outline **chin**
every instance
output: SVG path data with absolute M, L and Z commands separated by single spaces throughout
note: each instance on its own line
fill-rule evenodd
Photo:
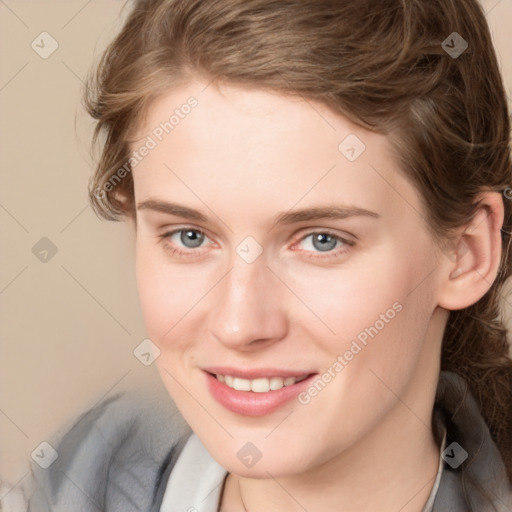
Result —
M 310 452 L 301 452 L 295 447 L 308 445 L 308 440 L 298 442 L 294 440 L 286 442 L 287 435 L 278 436 L 271 440 L 265 439 L 266 434 L 259 437 L 255 435 L 251 436 L 237 436 L 221 443 L 211 437 L 207 439 L 197 434 L 214 459 L 229 472 L 245 477 L 259 479 L 272 477 L 279 478 L 292 476 L 299 471 L 303 472 L 314 466 L 315 454 Z

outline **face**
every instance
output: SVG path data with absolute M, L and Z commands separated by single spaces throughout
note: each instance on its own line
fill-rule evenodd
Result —
M 411 426 L 412 415 L 396 401 L 398 395 L 428 421 L 430 401 L 437 380 L 439 337 L 432 324 L 436 305 L 436 250 L 425 224 L 420 196 L 398 169 L 385 137 L 360 128 L 320 104 L 294 97 L 224 85 L 220 88 L 197 81 L 173 90 L 153 104 L 131 150 L 144 153 L 133 169 L 137 214 L 136 259 L 140 302 L 149 337 L 161 352 L 156 362 L 164 384 L 187 421 L 217 461 L 230 471 L 253 476 L 288 475 L 323 465 L 378 437 L 376 433 Z

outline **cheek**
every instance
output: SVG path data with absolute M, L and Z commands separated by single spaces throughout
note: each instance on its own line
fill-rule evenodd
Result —
M 162 247 L 153 247 L 147 243 L 141 242 L 137 244 L 136 255 L 136 275 L 140 306 L 148 335 L 161 348 L 169 348 L 171 341 L 174 348 L 180 345 L 179 341 L 187 339 L 185 328 L 190 335 L 191 324 L 190 320 L 199 310 L 198 306 L 213 285 L 211 272 L 206 269 L 199 269 L 191 265 L 170 264 Z M 201 322 L 194 322 L 192 326 L 199 328 Z
M 152 248 L 142 242 L 138 242 L 136 253 L 136 274 L 140 305 L 148 334 L 152 340 L 160 344 L 165 334 L 178 321 L 184 300 L 192 287 L 186 285 L 179 272 L 173 272 L 170 266 L 165 263 L 160 255 L 161 249 Z
M 292 265 L 278 269 L 279 274 L 302 303 L 297 305 L 297 315 L 299 306 L 303 309 L 302 323 L 306 324 L 305 319 L 310 318 L 309 326 L 318 335 L 323 334 L 327 340 L 330 334 L 339 339 L 352 339 L 361 331 L 377 322 L 377 327 L 381 326 L 380 316 L 384 315 L 386 320 L 395 318 L 396 309 L 414 309 L 425 303 L 426 297 L 422 288 L 417 294 L 411 293 L 431 270 L 431 264 L 426 257 L 409 258 L 396 247 L 382 247 L 363 256 L 358 256 L 337 268 L 305 267 Z
M 362 291 L 362 298 L 358 304 L 350 307 L 345 318 L 358 318 L 357 331 L 352 330 L 345 343 L 350 345 L 346 348 L 348 357 L 360 347 L 361 351 L 353 359 L 347 373 L 366 374 L 369 386 L 373 383 L 376 391 L 382 386 L 378 379 L 382 379 L 397 391 L 403 389 L 425 354 L 425 344 L 429 342 L 427 336 L 434 307 L 434 285 L 429 275 L 432 270 L 432 262 L 427 250 L 423 256 L 418 255 L 417 259 L 394 258 L 393 263 L 385 266 L 385 272 L 373 274 L 374 284 Z M 387 390 L 382 389 L 385 395 Z
M 287 271 L 290 286 L 311 311 L 303 310 L 302 321 L 297 313 L 298 323 L 309 332 L 309 336 L 328 358 L 323 360 L 329 369 L 336 361 L 338 356 L 342 356 L 347 367 L 342 371 L 354 377 L 368 371 L 368 367 L 391 376 L 401 369 L 413 368 L 421 353 L 426 332 L 434 306 L 434 292 L 432 280 L 428 276 L 436 265 L 426 245 L 423 252 L 411 257 L 397 247 L 379 251 L 378 257 L 374 254 L 346 267 L 341 266 L 338 272 L 313 269 L 306 273 Z

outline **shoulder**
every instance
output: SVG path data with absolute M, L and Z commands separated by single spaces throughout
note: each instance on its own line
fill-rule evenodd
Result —
M 459 511 L 488 511 L 509 512 L 512 508 L 512 485 L 508 477 L 502 457 L 481 414 L 478 404 L 472 396 L 466 381 L 456 373 L 443 371 L 440 376 L 436 399 L 434 420 L 443 422 L 447 432 L 446 448 L 443 452 L 444 466 L 441 480 L 434 504 L 434 512 L 448 510 Z
M 149 511 L 165 488 L 164 473 L 175 461 L 191 431 L 167 394 L 156 388 L 139 392 L 127 392 L 105 399 L 82 415 L 67 432 L 57 440 L 50 443 L 57 451 L 57 458 L 46 470 L 33 463 L 32 470 L 33 476 L 30 486 L 29 510 L 33 512 L 62 512 L 71 510 L 90 511 Z

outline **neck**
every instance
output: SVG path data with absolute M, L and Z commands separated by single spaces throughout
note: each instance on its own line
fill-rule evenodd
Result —
M 383 444 L 379 437 L 366 438 L 357 446 L 321 466 L 300 475 L 263 479 L 254 479 L 230 475 L 226 487 L 230 486 L 231 503 L 237 503 L 235 510 L 251 512 L 281 512 L 285 510 L 292 512 L 336 510 L 342 507 L 345 512 L 354 512 L 364 510 L 378 510 L 382 512 L 418 512 L 422 510 L 432 489 L 438 469 L 439 450 L 430 431 L 417 420 L 413 428 L 399 438 L 392 433 Z M 404 416 L 404 411 L 398 411 L 397 416 Z

